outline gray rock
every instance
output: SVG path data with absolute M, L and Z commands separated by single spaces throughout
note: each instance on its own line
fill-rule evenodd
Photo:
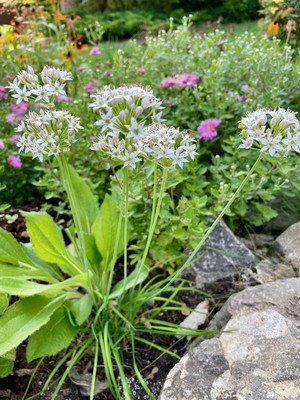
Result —
M 196 256 L 196 261 L 193 262 L 190 267 L 185 270 L 184 275 L 195 281 L 195 286 L 199 289 L 206 290 L 213 286 L 215 282 L 222 281 L 230 282 L 234 284 L 235 277 L 242 274 L 249 266 L 255 263 L 255 257 L 251 251 L 235 237 L 231 230 L 226 225 L 222 220 L 209 237 Z
M 289 227 L 289 228 L 278 237 L 274 243 L 274 252 L 278 254 L 282 257 L 289 263 L 298 270 L 298 277 L 300 274 L 300 222 L 297 222 Z
M 263 284 L 264 283 L 285 279 L 293 278 L 298 276 L 295 270 L 292 265 L 283 263 L 273 259 L 267 258 L 258 263 L 252 270 L 248 270 L 254 280 L 259 283 Z
M 239 293 L 230 297 L 220 312 L 214 317 L 209 329 L 222 328 L 223 330 L 219 337 L 203 341 L 190 349 L 180 362 L 169 373 L 161 394 L 160 400 L 291 400 L 300 400 L 300 279 L 294 278 L 288 280 L 268 283 L 260 286 L 250 287 Z

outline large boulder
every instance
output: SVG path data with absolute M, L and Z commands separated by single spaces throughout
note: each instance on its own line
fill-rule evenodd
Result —
M 300 273 L 300 221 L 291 226 L 278 237 L 274 243 L 274 250 L 280 257 L 285 259 L 285 262 L 290 264 L 294 268 L 295 268 L 299 277 Z
M 246 273 L 248 268 L 255 263 L 255 256 L 242 242 L 238 240 L 232 232 L 222 220 L 213 231 L 195 257 L 195 261 L 184 271 L 184 275 L 194 282 L 196 288 L 203 290 L 210 291 L 211 288 L 215 293 L 216 283 L 224 283 L 226 288 L 230 285 L 234 287 L 238 281 L 242 281 L 241 277 Z
M 222 309 L 215 317 L 210 325 L 209 329 L 222 329 L 222 333 L 217 337 L 196 343 L 170 372 L 161 393 L 160 400 L 300 400 L 300 278 L 287 279 L 289 280 L 268 283 L 260 286 L 250 287 L 235 295 L 231 296 Z

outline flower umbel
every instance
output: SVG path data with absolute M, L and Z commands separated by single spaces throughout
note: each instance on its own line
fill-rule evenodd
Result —
M 106 86 L 103 90 L 92 96 L 96 101 L 90 105 L 94 110 L 99 112 L 101 119 L 94 124 L 101 128 L 101 131 L 91 148 L 92 150 L 100 151 L 107 157 L 116 162 L 135 169 L 137 163 L 143 159 L 150 160 L 157 162 L 164 167 L 174 167 L 177 165 L 181 167 L 190 158 L 194 158 L 196 154 L 196 147 L 193 138 L 172 127 L 170 128 L 163 125 L 161 116 L 162 102 L 155 97 L 150 89 L 144 89 L 138 86 L 121 87 L 117 89 Z
M 240 122 L 239 126 L 242 130 L 242 144 L 238 147 L 247 149 L 253 147 L 259 148 L 262 153 L 268 153 L 272 156 L 287 156 L 290 151 L 293 150 L 300 153 L 300 122 L 296 117 L 296 113 L 289 110 L 279 108 L 275 110 L 260 109 L 247 114 Z
M 68 111 L 63 111 L 49 110 L 51 111 L 40 110 L 39 113 L 33 112 L 29 113 L 28 117 L 17 126 L 16 131 L 22 133 L 22 135 L 16 145 L 21 148 L 19 152 L 32 153 L 33 157 L 43 161 L 45 156 L 58 156 L 63 151 L 68 151 L 71 144 L 77 140 L 75 136 L 76 132 L 80 129 L 82 129 L 79 118 L 74 117 Z

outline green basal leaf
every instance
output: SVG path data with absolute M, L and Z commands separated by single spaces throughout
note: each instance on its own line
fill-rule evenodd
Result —
M 1 278 L 0 283 L 0 292 L 4 292 L 11 295 L 22 296 L 31 296 L 42 293 L 47 294 L 54 294 L 61 291 L 65 289 L 71 288 L 75 286 L 87 287 L 88 283 L 88 278 L 87 273 L 84 273 L 55 284 L 44 284 L 38 283 L 20 278 Z
M 149 273 L 149 269 L 145 266 L 144 267 L 140 267 L 135 269 L 127 278 L 120 281 L 113 287 L 110 296 L 109 294 L 109 299 L 113 299 L 118 297 L 120 296 L 126 291 L 130 289 L 143 282 L 147 277 Z
M 21 246 L 11 233 L 1 228 L 0 229 L 0 262 L 7 262 L 11 264 L 18 265 L 19 261 L 25 263 L 31 263 Z
M 84 237 L 86 254 L 91 264 L 92 265 L 99 266 L 102 260 L 102 257 L 98 250 L 94 236 L 90 234 L 85 234 Z
M 79 299 L 78 299 L 70 301 L 67 305 L 68 309 L 71 313 L 74 318 L 75 321 L 78 326 L 82 325 L 89 317 L 91 313 L 93 305 L 93 299 L 91 295 L 90 294 L 86 294 Z
M 28 362 L 41 357 L 54 355 L 63 349 L 68 347 L 75 337 L 79 328 L 72 325 L 69 319 L 66 311 L 64 307 L 59 307 L 52 315 L 48 323 L 44 325 L 37 331 L 29 337 L 26 353 L 26 357 Z
M 8 309 L 0 319 L 0 356 L 2 356 L 9 351 L 15 348 L 36 331 L 48 322 L 51 316 L 61 305 L 66 295 L 57 296 L 54 298 L 37 295 L 29 298 L 22 299 L 16 302 L 10 307 Z
M 71 165 L 67 164 L 68 172 L 71 179 L 69 183 L 73 186 L 73 190 L 76 195 L 76 208 L 80 218 L 81 222 L 81 226 L 85 233 L 91 233 L 91 227 L 97 215 L 98 211 L 98 204 L 96 196 L 92 192 L 90 188 L 82 177 L 80 177 L 76 171 Z
M 12 266 L 11 264 L 1 263 L 0 264 L 0 273 L 1 279 L 6 278 L 27 279 L 33 279 L 40 280 L 48 282 L 49 281 L 55 282 L 55 280 L 50 278 L 45 274 L 42 271 L 31 268 L 24 267 Z
M 26 224 L 30 239 L 37 255 L 44 261 L 52 263 L 57 263 L 64 272 L 72 276 L 82 272 L 83 269 L 76 259 L 69 254 L 66 249 L 62 234 L 59 228 L 48 214 L 44 212 L 24 212 L 22 213 L 26 218 Z
M 58 266 L 48 263 L 40 258 L 36 253 L 32 245 L 32 243 L 27 243 L 22 245 L 22 247 L 27 256 L 30 260 L 33 266 L 40 271 L 41 275 L 43 273 L 51 279 L 61 279 L 62 276 Z
M 8 359 L 7 359 L 0 357 L 0 378 L 4 378 L 8 376 L 13 370 L 14 366 L 14 362 Z
M 0 293 L 0 315 L 4 313 L 4 312 L 7 308 L 9 304 L 9 297 L 7 293 Z M 1 277 L 1 272 L 0 275 Z
M 103 259 L 102 261 L 102 265 L 108 265 L 113 256 L 117 235 L 118 228 L 118 224 L 120 213 L 119 209 L 117 205 L 110 195 L 106 195 L 104 201 L 101 206 L 97 216 L 92 227 L 92 234 L 94 235 L 97 247 Z M 117 247 L 117 256 L 120 256 L 122 254 L 124 247 L 124 243 L 123 239 L 124 235 L 124 224 L 122 221 L 119 239 Z

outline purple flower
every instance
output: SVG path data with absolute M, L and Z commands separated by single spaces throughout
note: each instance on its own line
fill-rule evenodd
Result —
M 58 103 L 65 102 L 73 102 L 73 98 L 71 97 L 66 96 L 61 94 L 58 94 L 56 98 L 56 100 Z
M 3 149 L 5 147 L 4 143 L 2 139 L 0 139 L 0 149 Z
M 23 119 L 22 115 L 17 115 L 13 113 L 6 115 L 6 120 L 9 124 L 13 125 L 13 124 L 18 122 L 22 120 Z
M 22 163 L 20 158 L 13 155 L 9 155 L 11 156 L 8 156 L 7 161 L 12 167 L 16 168 L 20 168 L 22 167 Z
M 95 90 L 95 87 L 93 83 L 91 82 L 89 82 L 87 86 L 84 87 L 84 90 L 87 92 L 93 92 L 91 91 Z
M 162 86 L 169 87 L 173 87 L 178 85 L 178 82 L 176 78 L 168 77 L 164 79 L 163 79 L 161 83 Z
M 202 138 L 206 141 L 210 140 L 216 136 L 217 136 L 217 132 L 215 129 L 221 122 L 221 120 L 217 119 L 209 119 L 202 121 L 197 129 L 197 130 L 199 134 L 200 138 Z
M 142 75 L 146 74 L 145 73 L 145 69 L 139 68 L 137 70 L 137 74 Z
M 5 92 L 5 87 L 1 85 L 0 86 L 0 100 L 3 99 L 7 99 L 8 96 L 7 95 Z
M 188 86 L 192 87 L 196 85 L 199 79 L 197 75 L 190 73 L 183 73 L 185 74 L 180 74 L 176 76 L 176 80 L 177 80 L 179 86 Z
M 246 91 L 251 92 L 254 90 L 249 86 L 247 85 L 243 85 L 241 88 L 242 90 L 248 92 Z
M 107 70 L 104 72 L 105 77 L 106 76 L 111 76 L 111 71 Z
M 98 47 L 93 47 L 90 52 L 90 55 L 95 55 L 100 54 L 100 51 Z
M 16 145 L 18 142 L 21 136 L 18 134 L 13 134 L 15 135 L 11 136 L 9 140 L 11 144 Z
M 22 115 L 28 111 L 29 105 L 25 102 L 21 102 L 17 104 L 12 103 L 11 102 L 10 107 L 13 113 L 17 115 Z

